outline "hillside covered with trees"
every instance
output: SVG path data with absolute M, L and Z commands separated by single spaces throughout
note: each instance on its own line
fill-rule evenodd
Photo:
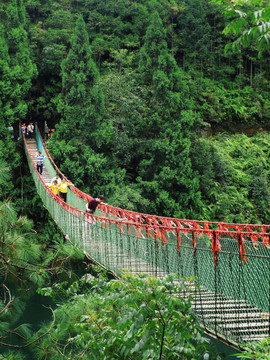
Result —
M 230 22 L 223 14 L 221 5 L 209 0 L 144 1 L 44 0 L 13 1 L 1 2 L 1 95 L 2 140 L 5 148 L 1 160 L 16 168 L 16 154 L 12 159 L 8 156 L 13 146 L 7 139 L 7 125 L 18 126 L 18 122 L 37 122 L 42 132 L 46 120 L 50 128 L 56 128 L 48 146 L 61 170 L 81 189 L 92 195 L 103 193 L 109 204 L 148 213 L 185 218 L 237 222 L 269 223 L 269 123 L 270 115 L 269 80 L 269 51 L 263 47 L 260 54 L 254 40 L 248 47 L 224 51 L 228 44 L 237 39 L 235 28 L 225 36 L 223 31 Z M 245 6 L 252 13 L 259 8 L 259 2 L 253 1 Z M 10 186 L 5 180 L 4 193 L 8 197 Z
M 57 166 L 78 188 L 91 195 L 103 194 L 108 204 L 147 213 L 182 218 L 240 223 L 270 224 L 270 101 L 269 4 L 262 0 L 239 1 L 210 0 L 0 0 L 0 245 L 1 292 L 0 317 L 0 359 L 16 360 L 29 359 L 89 359 L 107 358 L 132 359 L 218 359 L 204 341 L 201 330 L 190 315 L 190 303 L 180 304 L 165 294 L 168 288 L 176 290 L 173 277 L 161 282 L 154 279 L 130 279 L 127 274 L 128 286 L 119 281 L 110 282 L 101 269 L 94 268 L 91 275 L 82 252 L 71 243 L 67 243 L 42 205 L 29 171 L 18 131 L 20 123 L 37 123 L 43 135 L 46 121 L 50 129 L 55 129 L 47 144 Z M 53 304 L 47 307 L 49 321 L 32 329 L 22 315 L 37 291 L 42 296 L 49 296 Z M 269 353 L 269 343 L 258 347 L 258 357 Z M 157 317 L 155 309 L 161 303 L 172 307 L 161 307 Z M 167 337 L 160 337 L 166 327 Z M 9 130 L 10 124 L 14 129 L 14 137 Z

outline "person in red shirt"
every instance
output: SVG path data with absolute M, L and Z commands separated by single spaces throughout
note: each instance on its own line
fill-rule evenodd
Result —
M 88 213 L 93 214 L 100 203 L 101 204 L 104 200 L 104 196 L 102 195 L 100 195 L 96 198 L 94 198 L 89 201 L 86 205 L 86 213 Z

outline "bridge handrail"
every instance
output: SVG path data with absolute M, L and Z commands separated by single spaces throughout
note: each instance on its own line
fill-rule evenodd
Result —
M 167 217 L 142 213 L 113 206 L 106 204 L 102 204 L 100 207 L 104 214 L 108 214 L 120 218 L 135 222 L 141 224 L 145 222 L 150 225 L 170 227 L 180 227 L 182 230 L 183 226 L 197 230 L 202 229 L 209 230 L 211 229 L 223 232 L 234 231 L 232 232 L 243 231 L 254 232 L 254 236 L 258 236 L 258 233 L 254 231 L 258 230 L 266 234 L 268 229 L 270 232 L 270 225 L 264 224 L 248 224 L 207 221 L 184 219 L 179 219 L 171 217 Z M 41 136 L 38 127 L 37 132 L 48 157 L 58 173 L 63 177 L 66 177 L 60 170 L 55 163 L 46 146 Z M 71 191 L 75 193 L 79 197 L 88 202 L 93 197 L 85 193 L 74 186 L 71 186 Z
M 245 237 L 251 240 L 255 248 L 258 241 L 262 242 L 263 247 L 265 246 L 270 247 L 270 232 L 267 231 L 270 225 L 240 224 L 234 224 L 214 222 L 189 220 L 155 216 L 156 215 L 143 214 L 110 206 L 106 204 L 102 205 L 103 216 L 85 214 L 84 212 L 67 204 L 61 199 L 53 194 L 51 190 L 44 182 L 40 175 L 37 171 L 35 165 L 31 156 L 29 157 L 35 170 L 46 191 L 64 208 L 70 213 L 79 214 L 86 217 L 87 221 L 91 223 L 91 218 L 98 222 L 105 224 L 110 223 L 116 224 L 120 230 L 124 232 L 123 225 L 128 227 L 133 226 L 136 234 L 136 238 L 141 235 L 141 230 L 145 230 L 145 236 L 148 236 L 163 244 L 167 243 L 170 231 L 174 233 L 177 239 L 177 250 L 180 251 L 181 238 L 180 233 L 192 234 L 193 248 L 196 249 L 196 239 L 195 235 L 207 234 L 211 241 L 215 265 L 217 254 L 221 248 L 220 243 L 220 237 L 225 235 L 230 237 L 237 242 L 241 259 L 246 263 L 247 261 L 245 246 Z M 48 158 L 53 165 L 57 172 L 66 178 L 66 177 L 55 164 L 52 157 L 49 153 L 42 139 L 38 127 L 37 130 L 37 135 L 43 146 Z M 85 201 L 89 201 L 92 197 L 78 189 L 74 185 L 70 185 L 70 190 Z M 29 156 L 29 150 L 24 135 L 22 136 Z M 114 218 L 109 218 L 104 215 L 109 214 L 114 216 Z

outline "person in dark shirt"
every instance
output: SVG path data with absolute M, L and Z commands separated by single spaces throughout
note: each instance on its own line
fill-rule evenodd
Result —
M 101 204 L 104 200 L 104 196 L 102 195 L 100 195 L 96 198 L 94 198 L 89 201 L 86 205 L 86 213 L 88 213 L 93 214 L 100 203 Z

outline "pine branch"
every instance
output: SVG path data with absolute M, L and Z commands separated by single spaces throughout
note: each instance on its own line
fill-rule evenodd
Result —
M 2 287 L 4 287 L 6 291 L 7 291 L 9 296 L 9 300 L 5 307 L 1 310 L 0 314 L 4 312 L 8 307 L 9 309 L 9 307 L 13 301 L 11 295 L 9 288 L 4 284 L 2 284 Z
M 54 311 L 51 307 L 47 307 L 43 305 L 46 308 L 51 310 L 53 315 L 53 320 L 50 326 L 47 331 L 42 334 L 32 341 L 24 345 L 17 345 L 6 343 L 0 341 L 0 345 L 6 346 L 12 348 L 18 349 L 22 349 L 34 344 L 39 341 L 39 340 L 50 332 L 55 322 L 55 315 Z M 26 339 L 15 331 L 19 328 L 12 330 L 7 331 L 10 333 L 16 334 L 18 336 L 22 339 L 26 341 Z

